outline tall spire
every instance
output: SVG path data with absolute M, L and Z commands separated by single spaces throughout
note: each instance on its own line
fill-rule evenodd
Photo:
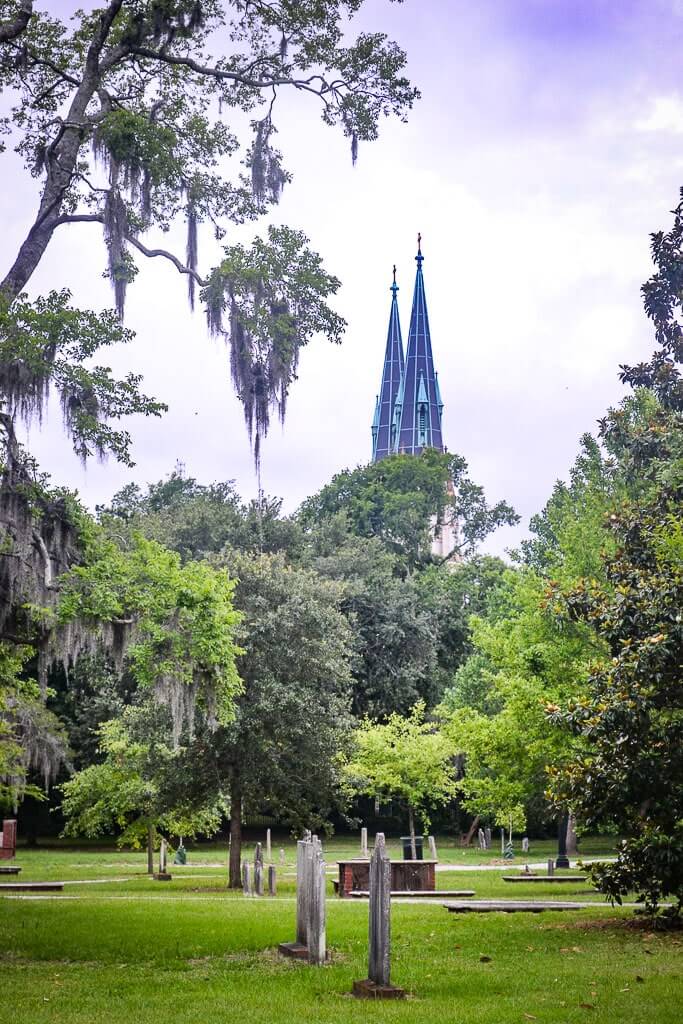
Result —
M 373 447 L 372 459 L 376 461 L 389 455 L 394 451 L 398 424 L 395 414 L 395 403 L 400 389 L 404 368 L 404 356 L 397 299 L 398 286 L 396 282 L 396 266 L 393 270 L 393 282 L 390 289 L 392 294 L 389 323 L 380 391 L 376 401 L 375 414 L 372 427 Z
M 417 269 L 403 381 L 403 396 L 400 414 L 400 420 L 395 450 L 403 453 L 418 454 L 425 446 L 443 450 L 441 415 L 443 407 L 434 366 L 422 268 L 421 235 L 418 235 Z

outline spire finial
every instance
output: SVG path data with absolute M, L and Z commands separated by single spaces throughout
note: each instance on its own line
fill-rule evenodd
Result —
M 418 232 L 417 240 L 418 244 L 418 250 L 416 260 L 418 263 L 418 268 L 421 267 L 422 260 L 424 258 L 421 251 L 421 234 L 422 233 Z
M 394 263 L 393 268 L 393 282 L 391 288 L 392 293 L 393 291 L 394 299 L 396 296 L 396 292 L 399 290 L 396 281 L 396 266 Z

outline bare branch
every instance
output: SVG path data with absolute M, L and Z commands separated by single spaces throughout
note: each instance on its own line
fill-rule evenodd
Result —
M 17 14 L 13 21 L 0 24 L 0 44 L 14 39 L 23 33 L 27 27 L 33 12 L 33 0 L 21 0 Z
M 181 260 L 169 251 L 159 248 L 151 249 L 146 246 L 135 237 L 126 233 L 125 238 L 128 243 L 139 250 L 144 255 L 149 258 L 162 257 L 171 262 L 176 268 L 179 273 L 191 276 L 202 288 L 208 282 L 195 271 L 183 264 Z M 104 217 L 99 214 L 71 214 L 59 217 L 56 222 L 56 226 L 72 223 L 104 223 Z

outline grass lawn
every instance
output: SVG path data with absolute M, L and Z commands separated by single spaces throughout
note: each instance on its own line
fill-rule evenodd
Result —
M 8 1022 L 167 1024 L 245 1019 L 252 1024 L 298 1021 L 342 1024 L 372 1020 L 496 1024 L 534 1020 L 556 1024 L 583 1021 L 668 1023 L 680 1020 L 682 937 L 655 934 L 626 927 L 632 913 L 598 907 L 580 912 L 508 915 L 448 915 L 439 904 L 394 904 L 392 912 L 392 978 L 411 994 L 404 1003 L 366 1004 L 348 996 L 353 980 L 367 975 L 367 903 L 332 898 L 328 899 L 328 944 L 332 951 L 331 964 L 321 969 L 279 959 L 274 947 L 294 937 L 293 847 L 288 843 L 277 899 L 246 899 L 225 889 L 225 848 L 205 847 L 191 851 L 187 867 L 172 869 L 174 881 L 160 884 L 144 877 L 145 857 L 138 853 L 68 849 L 20 851 L 21 880 L 72 879 L 61 897 L 0 898 L 0 989 Z M 439 888 L 473 888 L 480 897 L 587 899 L 584 886 L 505 885 L 498 870 L 458 870 L 457 865 L 487 861 L 486 855 L 449 848 L 444 839 L 439 845 L 440 858 L 453 866 L 437 875 Z M 328 862 L 358 852 L 355 841 L 334 840 L 326 849 Z M 543 860 L 552 850 L 532 847 L 530 859 Z

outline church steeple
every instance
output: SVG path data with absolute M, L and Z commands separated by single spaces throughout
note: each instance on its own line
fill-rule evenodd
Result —
M 393 270 L 392 296 L 389 323 L 380 391 L 376 401 L 375 413 L 372 427 L 373 447 L 372 458 L 374 462 L 393 453 L 395 449 L 398 427 L 398 421 L 395 415 L 396 400 L 400 390 L 404 371 L 404 356 L 397 299 L 398 286 L 396 282 L 396 266 Z
M 394 450 L 401 453 L 418 454 L 425 446 L 443 450 L 441 419 L 443 406 L 434 367 L 422 267 L 421 236 L 418 235 L 417 269 L 403 381 L 403 394 L 397 440 Z

